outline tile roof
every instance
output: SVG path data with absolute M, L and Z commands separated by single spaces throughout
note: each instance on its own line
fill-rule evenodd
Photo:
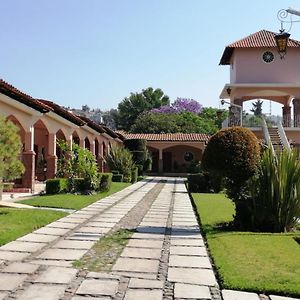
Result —
M 26 94 L 22 92 L 13 86 L 4 81 L 5 80 L 0 79 L 0 93 L 1 93 L 9 97 L 14 99 L 19 102 L 28 106 L 42 113 L 50 112 L 51 108 L 50 107 L 46 105 Z
M 181 141 L 202 142 L 206 142 L 210 139 L 210 135 L 206 134 L 196 133 L 168 133 L 156 134 L 140 133 L 132 134 L 134 133 L 118 132 L 123 135 L 125 139 L 144 139 L 148 141 Z
M 226 47 L 224 51 L 219 64 L 222 65 L 226 65 L 230 64 L 230 59 L 233 53 L 235 48 L 274 48 L 276 47 L 276 43 L 274 38 L 277 33 L 265 30 L 262 30 L 250 35 L 227 46 Z M 289 39 L 288 43 L 288 47 L 290 47 L 295 48 L 300 47 L 300 41 Z

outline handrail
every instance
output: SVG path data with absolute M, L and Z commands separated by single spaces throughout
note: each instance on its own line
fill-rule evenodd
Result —
M 291 148 L 290 143 L 289 143 L 283 127 L 281 121 L 278 121 L 277 124 L 278 128 L 278 132 L 282 143 L 285 149 L 288 149 L 286 150 L 291 151 Z
M 265 119 L 262 115 L 262 127 L 264 138 L 265 139 L 267 146 L 268 144 L 270 148 L 271 147 L 272 152 L 275 156 L 275 152 L 274 147 L 271 140 L 269 133 L 267 124 Z

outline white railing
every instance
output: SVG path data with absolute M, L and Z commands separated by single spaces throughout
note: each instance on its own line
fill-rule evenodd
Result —
M 278 132 L 280 137 L 280 139 L 283 145 L 283 147 L 289 151 L 291 151 L 291 148 L 290 143 L 289 143 L 283 127 L 281 122 L 279 121 L 277 124 L 278 128 Z
M 264 117 L 262 117 L 262 125 L 263 135 L 267 145 L 269 145 L 270 148 L 271 146 L 272 153 L 275 154 L 275 151 L 269 134 L 267 123 Z

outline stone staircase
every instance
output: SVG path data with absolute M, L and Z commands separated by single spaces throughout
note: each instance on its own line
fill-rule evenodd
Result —
M 283 150 L 284 148 L 283 144 L 280 138 L 279 132 L 277 127 L 269 127 L 268 130 L 270 137 L 271 142 L 273 146 L 275 152 L 278 152 Z

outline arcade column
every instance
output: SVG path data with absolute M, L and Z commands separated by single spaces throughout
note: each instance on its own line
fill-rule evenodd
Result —
M 22 177 L 22 186 L 28 188 L 30 188 L 33 192 L 34 190 L 35 174 L 35 162 L 34 141 L 34 127 L 33 125 L 29 128 L 29 132 L 25 132 L 25 141 L 24 150 L 22 154 L 22 161 L 25 167 L 25 172 Z
M 293 105 L 294 121 L 294 127 L 300 127 L 300 99 L 295 99 L 297 98 L 293 99 Z
M 283 127 L 291 127 L 291 107 L 289 106 L 283 106 L 282 109 L 282 121 Z
M 158 166 L 158 171 L 159 173 L 163 173 L 163 150 L 161 149 L 159 149 L 159 153 Z
M 54 133 L 49 133 L 48 140 L 48 155 L 46 159 L 47 161 L 47 165 L 46 178 L 49 179 L 54 178 L 57 171 L 57 165 L 56 146 L 56 134 Z

